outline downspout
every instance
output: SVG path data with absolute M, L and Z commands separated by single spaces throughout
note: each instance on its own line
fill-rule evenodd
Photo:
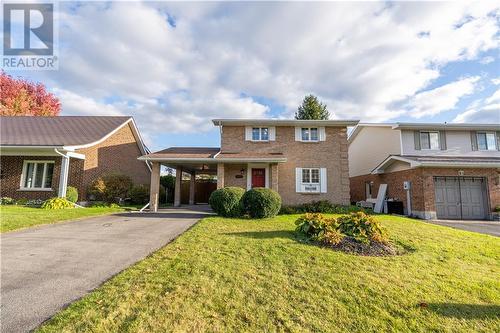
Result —
M 61 166 L 59 184 L 58 193 L 58 197 L 62 197 L 64 198 L 66 197 L 67 185 L 69 169 L 69 156 L 60 152 L 56 147 L 54 150 L 58 155 L 62 156 L 61 162 Z

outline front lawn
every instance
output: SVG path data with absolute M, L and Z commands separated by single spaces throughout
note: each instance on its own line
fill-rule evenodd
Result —
M 7 205 L 3 206 L 0 206 L 0 232 L 5 232 L 30 227 L 37 225 L 54 223 L 73 219 L 108 214 L 115 212 L 122 211 L 122 208 L 78 208 L 55 210 L 49 210 L 38 208 L 33 208 L 22 206 Z
M 206 218 L 172 243 L 113 278 L 88 296 L 72 304 L 40 328 L 41 332 L 91 331 L 96 332 L 305 332 L 424 332 L 435 331 L 458 332 L 498 332 L 500 325 L 500 238 L 463 231 L 398 217 L 378 216 L 397 243 L 408 251 L 405 255 L 389 257 L 364 257 L 347 254 L 298 242 L 293 233 L 295 216 L 280 216 L 274 219 L 252 220 Z

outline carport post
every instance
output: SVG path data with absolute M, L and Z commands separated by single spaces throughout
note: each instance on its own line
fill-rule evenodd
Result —
M 159 211 L 158 210 L 159 187 L 160 183 L 160 163 L 156 162 L 152 162 L 151 178 L 150 185 L 150 211 L 155 212 Z
M 174 194 L 174 205 L 175 207 L 179 207 L 181 204 L 181 191 L 182 171 L 182 167 L 180 166 L 179 165 L 176 169 L 175 189 Z
M 196 177 L 195 176 L 195 172 L 193 171 L 190 176 L 190 181 L 189 198 L 189 203 L 190 205 L 194 205 L 195 197 L 195 181 Z

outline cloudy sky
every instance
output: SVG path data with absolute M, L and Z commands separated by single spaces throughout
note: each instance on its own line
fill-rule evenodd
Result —
M 313 93 L 325 102 L 334 119 L 358 119 L 371 122 L 500 122 L 500 8 L 495 1 L 476 2 L 412 2 L 256 3 L 105 2 L 61 2 L 59 6 L 59 70 L 39 72 L 28 71 L 7 73 L 43 82 L 61 99 L 64 115 L 133 115 L 151 148 L 155 150 L 170 146 L 219 146 L 218 133 L 209 119 L 226 117 L 255 118 L 269 117 L 291 118 L 305 94 Z

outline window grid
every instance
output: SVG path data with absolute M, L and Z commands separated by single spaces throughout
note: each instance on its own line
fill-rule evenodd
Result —
M 22 188 L 29 189 L 51 189 L 53 176 L 54 165 L 54 161 L 44 161 L 42 162 L 30 161 L 25 163 L 23 174 Z
M 481 150 L 496 150 L 496 142 L 495 133 L 481 132 L 477 134 L 477 141 L 478 149 Z
M 301 128 L 301 137 L 302 141 L 318 141 L 319 139 L 319 133 L 318 128 Z
M 437 132 L 420 132 L 421 149 L 428 150 L 438 150 L 440 147 L 439 137 L 439 133 Z
M 253 128 L 252 129 L 252 141 L 268 141 L 269 139 L 269 128 L 265 127 L 259 128 L 261 127 L 255 127 Z

